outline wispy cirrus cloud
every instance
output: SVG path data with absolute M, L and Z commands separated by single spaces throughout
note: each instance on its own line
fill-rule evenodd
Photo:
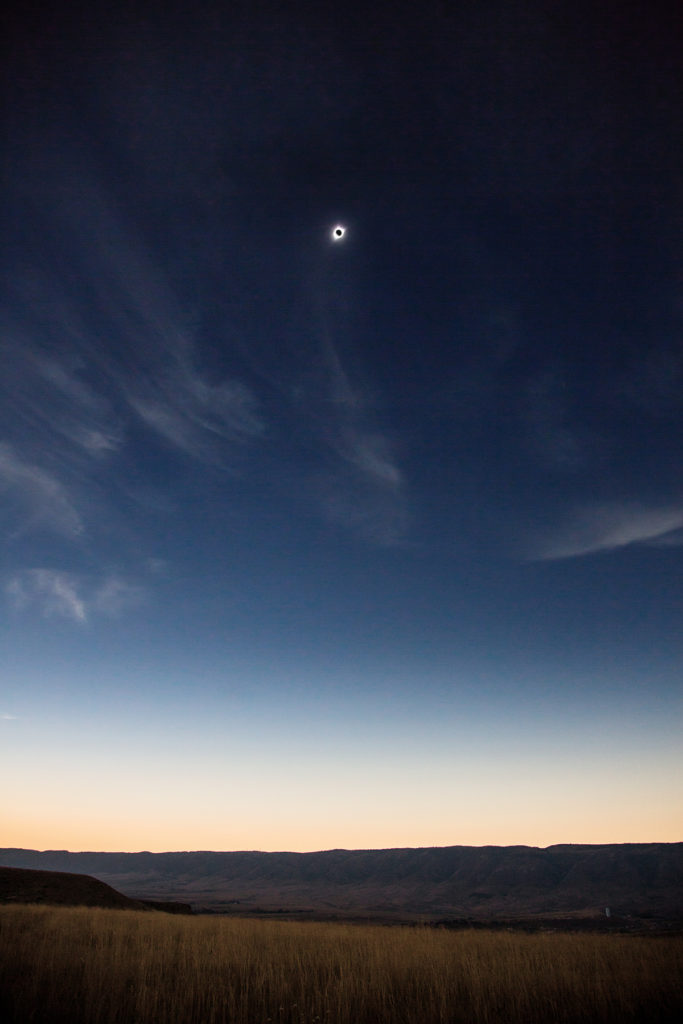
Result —
M 391 489 L 400 488 L 403 483 L 403 477 L 395 461 L 386 437 L 377 433 L 368 433 L 360 429 L 343 431 L 338 450 L 341 457 L 347 460 L 362 476 L 376 485 Z
M 147 593 L 146 589 L 138 584 L 132 583 L 118 576 L 110 576 L 96 586 L 91 596 L 90 605 L 96 612 L 115 618 L 143 603 Z
M 213 383 L 197 366 L 197 353 L 187 315 L 159 263 L 101 189 L 91 181 L 72 199 L 81 209 L 80 223 L 88 226 L 80 243 L 90 256 L 98 310 L 109 321 L 113 335 L 121 340 L 118 349 L 110 350 L 103 367 L 127 406 L 142 422 L 167 443 L 190 457 L 220 461 L 229 456 L 228 446 L 260 435 L 264 429 L 254 392 L 242 381 L 229 377 Z
M 94 457 L 98 459 L 118 450 L 124 441 L 124 426 L 101 382 L 96 386 L 83 377 L 90 370 L 70 339 L 73 330 L 63 324 L 26 326 L 32 315 L 28 310 L 21 329 L 11 323 L 3 324 L 3 338 L 0 342 L 0 398 L 3 414 L 0 420 L 0 428 L 7 439 L 26 449 L 49 451 L 53 462 L 72 462 L 76 459 Z M 57 344 L 51 336 L 55 327 L 62 335 Z M 31 292 L 23 297 L 28 300 Z
M 17 612 L 36 613 L 47 618 L 64 618 L 83 625 L 95 614 L 115 618 L 137 606 L 146 598 L 145 588 L 114 575 L 97 580 L 86 578 L 72 573 L 45 568 L 31 568 L 14 573 L 5 582 L 5 596 Z
M 404 541 L 409 524 L 409 517 L 403 494 L 397 489 L 378 488 L 364 478 L 339 470 L 323 478 L 319 488 L 319 496 L 322 507 L 329 519 L 358 533 L 374 544 L 387 547 L 397 545 Z
M 395 545 L 404 539 L 409 523 L 404 477 L 396 461 L 389 438 L 380 430 L 374 429 L 368 403 L 359 387 L 354 386 L 328 333 L 324 338 L 323 350 L 329 397 L 327 415 L 321 419 L 323 435 L 337 460 L 320 482 L 320 498 L 324 510 L 329 518 L 360 533 L 372 542 L 382 545 Z
M 603 503 L 577 509 L 555 528 L 530 543 L 528 551 L 529 560 L 550 560 L 571 558 L 604 551 L 610 551 L 636 544 L 678 545 L 683 543 L 683 505 L 674 505 L 653 507 L 629 503 Z
M 122 426 L 113 413 L 110 402 L 77 376 L 78 366 L 69 365 L 52 358 L 34 358 L 36 374 L 43 384 L 42 388 L 35 393 L 34 407 L 38 407 L 39 401 L 42 414 L 49 419 L 53 430 L 57 429 L 66 440 L 88 455 L 98 457 L 117 450 L 124 441 Z
M 14 507 L 14 523 L 9 526 L 16 535 L 35 529 L 45 529 L 70 537 L 80 534 L 84 529 L 84 523 L 69 489 L 54 475 L 41 467 L 23 459 L 10 444 L 0 443 L 0 492 L 4 491 Z
M 0 346 L 0 392 L 5 391 L 6 407 L 21 426 L 20 437 L 49 448 L 55 458 L 72 459 L 74 451 L 100 459 L 125 448 L 134 427 L 148 427 L 147 444 L 155 437 L 185 456 L 215 463 L 229 462 L 232 447 L 261 435 L 265 427 L 256 396 L 248 384 L 229 374 L 215 380 L 202 364 L 188 312 L 169 278 L 157 248 L 144 241 L 132 218 L 116 205 L 107 189 L 83 165 L 73 166 L 67 162 L 53 166 L 54 185 L 45 199 L 46 245 L 55 240 L 72 255 L 68 267 L 53 259 L 49 276 L 34 274 L 15 278 L 12 316 L 22 333 Z M 41 186 L 34 185 L 38 203 Z M 134 443 L 142 443 L 138 428 Z
M 226 381 L 213 385 L 208 383 L 193 369 L 186 365 L 176 367 L 158 379 L 150 380 L 139 390 L 132 389 L 128 395 L 129 404 L 142 421 L 172 446 L 192 457 L 202 460 L 220 458 L 221 454 L 215 445 L 218 440 L 234 444 L 260 435 L 265 428 L 253 393 L 240 382 Z
M 6 583 L 5 593 L 16 610 L 27 611 L 37 608 L 44 617 L 64 617 L 80 623 L 85 623 L 87 616 L 86 604 L 78 592 L 78 584 L 74 576 L 68 573 L 42 568 L 25 570 L 12 576 Z

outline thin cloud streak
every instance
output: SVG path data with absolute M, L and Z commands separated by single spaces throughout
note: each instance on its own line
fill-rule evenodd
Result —
M 319 487 L 319 498 L 327 518 L 359 533 L 372 543 L 382 546 L 394 546 L 404 540 L 409 524 L 404 478 L 394 458 L 389 439 L 381 432 L 371 426 L 366 401 L 360 389 L 354 385 L 342 362 L 338 349 L 333 342 L 329 330 L 325 329 L 322 336 L 322 355 L 327 377 L 327 391 L 329 395 L 325 416 L 321 416 L 322 434 L 337 457 L 337 463 L 321 481 Z
M 118 577 L 114 576 L 105 580 L 94 592 L 92 600 L 93 609 L 109 617 L 117 618 L 125 612 L 135 608 L 144 602 L 147 592 L 142 586 L 130 583 Z
M 84 529 L 83 521 L 66 486 L 54 476 L 38 466 L 23 460 L 8 443 L 0 443 L 0 492 L 4 491 L 15 501 L 21 524 L 14 531 L 14 536 L 42 528 L 70 537 L 80 535 Z
M 17 329 L 5 324 L 6 341 L 0 345 L 0 394 L 4 416 L 3 433 L 10 440 L 20 434 L 23 450 L 42 449 L 50 451 L 54 459 L 71 462 L 80 456 L 99 459 L 119 449 L 124 440 L 123 426 L 108 396 L 83 379 L 83 373 L 88 370 L 86 362 L 74 349 L 69 341 L 55 345 L 51 343 L 50 331 L 39 325 L 30 331 Z M 63 321 L 59 326 L 61 334 L 68 339 L 70 332 Z
M 360 430 L 350 431 L 345 439 L 346 444 L 340 447 L 340 454 L 356 467 L 365 478 L 372 481 L 378 486 L 383 486 L 390 490 L 401 488 L 403 481 L 402 474 L 393 461 L 386 438 L 379 434 L 372 434 L 364 433 Z
M 257 437 L 264 431 L 264 425 L 256 410 L 256 401 L 251 391 L 239 382 L 224 382 L 218 385 L 209 385 L 195 372 L 186 367 L 164 381 L 149 382 L 145 391 L 132 391 L 127 395 L 130 406 L 143 422 L 167 442 L 195 459 L 213 461 L 221 456 L 215 445 L 216 438 L 234 445 L 246 439 Z
M 666 544 L 675 545 L 683 543 L 683 535 L 679 532 L 683 526 L 683 507 L 677 506 L 650 508 L 633 504 L 602 504 L 577 511 L 567 523 L 544 540 L 537 542 L 529 560 L 560 560 L 605 551 L 610 551 L 636 544 Z
M 109 403 L 57 361 L 36 359 L 36 368 L 49 390 L 43 413 L 62 434 L 66 438 L 90 456 L 99 457 L 117 450 L 124 441 L 120 425 L 113 422 Z M 58 406 L 58 416 L 55 415 L 54 405 Z
M 95 615 L 116 618 L 138 606 L 146 599 L 146 589 L 114 575 L 99 580 L 88 580 L 71 573 L 44 568 L 24 569 L 12 575 L 5 584 L 5 595 L 15 610 L 22 613 L 33 611 L 46 618 L 61 617 L 83 625 Z
M 66 618 L 79 623 L 85 623 L 88 617 L 85 603 L 77 592 L 78 585 L 72 574 L 42 568 L 25 570 L 13 576 L 6 584 L 5 593 L 16 610 L 25 611 L 37 608 L 44 617 L 49 618 L 56 616 Z

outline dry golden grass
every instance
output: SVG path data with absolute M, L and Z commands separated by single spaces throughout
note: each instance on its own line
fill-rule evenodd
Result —
M 152 913 L 86 908 L 8 906 L 0 908 L 0 1014 L 5 1021 L 81 1024 L 308 1024 L 460 1024 L 563 1024 L 587 1022 L 671 1022 L 683 1019 L 683 939 L 674 937 L 477 932 L 449 932 L 435 929 L 262 921 L 205 917 L 189 918 Z

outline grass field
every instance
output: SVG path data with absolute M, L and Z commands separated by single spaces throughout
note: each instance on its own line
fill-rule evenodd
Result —
M 9 1022 L 63 1022 L 67 1024 L 228 1024 L 375 1024 L 388 1021 L 406 1024 L 540 1024 L 560 1022 L 671 1022 L 683 1019 L 683 938 L 615 935 L 535 934 L 474 931 L 453 932 L 433 929 L 175 916 L 151 912 L 16 905 L 0 907 L 0 1018 Z

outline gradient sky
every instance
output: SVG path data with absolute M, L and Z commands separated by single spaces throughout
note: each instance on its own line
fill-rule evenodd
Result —
M 291 849 L 682 840 L 683 813 L 683 346 L 680 22 L 672 5 L 483 0 L 382 6 L 265 4 L 252 1 L 99 15 L 91 4 L 16 14 L 7 62 L 0 365 L 0 768 L 3 780 L 0 846 L 82 849 Z

